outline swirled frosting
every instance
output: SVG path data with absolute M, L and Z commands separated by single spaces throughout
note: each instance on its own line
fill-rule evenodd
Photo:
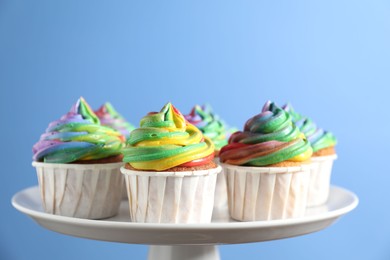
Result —
M 305 137 L 293 123 L 289 114 L 281 108 L 276 105 L 272 102 L 268 101 L 264 106 L 261 113 L 249 119 L 246 123 L 243 131 L 239 131 L 235 133 L 230 137 L 228 145 L 222 148 L 219 155 L 221 162 L 229 164 L 245 166 L 266 166 L 286 161 L 301 162 L 308 160 L 312 154 L 312 150 L 309 143 Z
M 200 130 L 201 130 L 204 135 L 211 139 L 214 144 L 215 148 L 217 152 L 224 146 L 228 143 L 228 139 L 232 133 L 236 131 L 236 129 L 228 128 L 226 124 L 215 114 L 212 111 L 211 107 L 207 105 L 201 106 L 197 105 L 193 107 L 189 115 L 185 115 L 186 120 L 190 123 L 194 125 Z
M 104 103 L 99 109 L 95 111 L 95 113 L 98 117 L 102 125 L 108 126 L 115 129 L 119 131 L 123 136 L 128 137 L 131 131 L 135 129 L 135 127 L 128 122 L 127 121 L 121 114 L 119 114 L 109 102 Z
M 117 155 L 119 155 L 124 145 L 124 138 L 120 133 L 113 129 L 108 127 L 102 126 L 98 118 L 85 100 L 81 97 L 72 107 L 70 111 L 58 120 L 50 123 L 44 134 L 41 135 L 40 139 L 33 147 L 33 161 L 41 161 L 49 163 L 69 163 L 79 161 L 85 161 L 105 158 Z
M 193 125 L 187 122 L 183 116 L 171 103 L 167 103 L 158 113 L 154 112 L 150 113 L 140 120 L 140 127 L 132 131 L 127 141 L 127 145 L 123 152 L 124 157 L 123 161 L 129 163 L 133 168 L 141 170 L 150 170 L 163 171 L 176 166 L 182 166 L 187 167 L 202 165 L 206 164 L 213 160 L 214 154 L 214 146 L 210 139 L 203 136 L 202 132 Z
M 322 149 L 335 146 L 337 141 L 334 135 L 330 132 L 324 130 L 318 127 L 314 122 L 314 121 L 307 117 L 303 116 L 295 111 L 290 103 L 285 104 L 282 108 L 291 115 L 293 121 L 300 130 L 301 132 L 305 134 L 312 147 L 314 153 Z

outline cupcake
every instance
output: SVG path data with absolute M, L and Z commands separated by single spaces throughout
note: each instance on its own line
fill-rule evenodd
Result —
M 123 177 L 120 172 L 120 167 L 123 165 L 121 151 L 124 145 L 124 137 L 115 130 L 101 125 L 99 119 L 84 99 L 80 98 L 69 112 L 56 121 L 50 123 L 44 134 L 41 135 L 40 139 L 33 147 L 33 165 L 36 169 L 40 188 L 43 207 L 45 212 L 58 215 L 81 218 L 94 219 L 108 218 L 117 214 L 121 198 L 121 192 L 123 184 Z
M 264 106 L 261 113 L 249 119 L 246 123 L 243 130 L 235 133 L 230 137 L 228 145 L 222 148 L 219 155 L 222 166 L 227 177 L 229 211 L 232 218 L 242 221 L 253 221 L 282 219 L 300 217 L 304 216 L 306 207 L 310 172 L 310 158 L 313 153 L 309 143 L 292 121 L 290 115 L 272 102 L 268 101 Z
M 135 129 L 135 127 L 131 124 L 120 114 L 119 114 L 109 102 L 104 103 L 99 109 L 94 112 L 98 116 L 100 121 L 102 125 L 108 126 L 115 129 L 121 133 L 121 134 L 127 138 L 128 138 L 131 131 Z M 124 184 L 123 183 L 124 187 L 122 190 L 122 199 L 127 199 L 127 194 L 125 186 L 125 182 Z
M 297 127 L 305 134 L 313 149 L 311 177 L 309 187 L 308 206 L 317 206 L 326 203 L 329 195 L 330 183 L 333 162 L 337 157 L 335 147 L 337 140 L 333 134 L 320 128 L 309 118 L 296 113 L 291 104 L 287 104 L 282 108 L 290 114 Z
M 229 127 L 215 114 L 214 114 L 210 106 L 206 105 L 201 106 L 197 105 L 192 108 L 191 112 L 187 115 L 185 115 L 186 120 L 190 123 L 196 126 L 206 137 L 210 138 L 213 143 L 215 148 L 214 152 L 215 156 L 215 162 L 219 164 L 219 152 L 222 147 L 226 145 L 231 134 L 237 130 Z M 220 209 L 225 209 L 227 212 L 227 193 L 225 176 L 222 171 L 218 176 L 217 179 L 215 194 L 214 207 Z
M 217 175 L 222 169 L 213 162 L 214 154 L 214 146 L 210 139 L 206 137 L 194 126 L 186 121 L 182 114 L 169 102 L 158 112 L 152 112 L 141 119 L 140 127 L 132 131 L 123 152 L 125 165 L 121 170 L 125 177 L 128 196 L 131 221 L 138 222 L 163 223 L 207 223 L 211 221 L 213 206 L 215 186 Z
M 131 131 L 135 129 L 135 127 L 128 122 L 124 117 L 119 114 L 109 102 L 104 103 L 99 109 L 95 111 L 95 113 L 98 117 L 102 125 L 107 126 L 108 126 L 115 129 L 120 132 L 123 136 L 128 137 Z

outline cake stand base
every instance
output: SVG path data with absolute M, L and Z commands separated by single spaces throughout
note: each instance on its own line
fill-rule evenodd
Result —
M 182 259 L 191 260 L 220 260 L 219 252 L 217 246 L 209 245 L 180 245 L 176 246 L 149 246 L 148 260 L 184 260 Z

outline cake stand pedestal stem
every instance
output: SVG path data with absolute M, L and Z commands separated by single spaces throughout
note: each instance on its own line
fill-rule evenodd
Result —
M 217 246 L 211 245 L 180 245 L 175 246 L 149 246 L 148 260 L 184 260 L 182 259 L 191 260 L 220 260 L 219 252 Z

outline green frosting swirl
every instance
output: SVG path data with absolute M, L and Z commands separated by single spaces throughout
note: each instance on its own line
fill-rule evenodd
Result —
M 337 144 L 337 140 L 335 136 L 331 132 L 323 130 L 316 125 L 314 121 L 309 118 L 302 115 L 296 112 L 290 104 L 287 104 L 282 108 L 286 111 L 291 115 L 293 121 L 303 134 L 304 133 L 311 145 L 314 152 L 327 148 L 335 146 Z
M 235 165 L 254 166 L 265 166 L 274 164 L 285 161 L 301 162 L 306 161 L 312 156 L 312 150 L 308 141 L 291 120 L 291 116 L 282 109 L 271 102 L 266 102 L 261 113 L 249 119 L 244 126 L 244 131 L 234 133 L 229 140 L 229 144 L 220 150 L 220 158 L 222 162 Z
M 48 163 L 69 163 L 79 161 L 85 161 L 101 159 L 117 155 L 120 155 L 121 150 L 124 145 L 124 137 L 118 132 L 111 128 L 100 125 L 100 121 L 83 98 L 80 98 L 67 114 L 54 122 L 50 123 L 44 134 L 41 135 L 40 139 L 33 147 L 33 161 L 42 161 Z
M 224 146 L 228 144 L 228 139 L 233 132 L 238 131 L 233 128 L 228 128 L 226 124 L 215 114 L 212 111 L 211 107 L 206 105 L 201 107 L 197 105 L 192 109 L 191 113 L 185 116 L 186 120 L 190 123 L 194 125 L 200 130 L 201 130 L 204 135 L 211 139 L 215 146 L 215 150 L 218 151 Z

